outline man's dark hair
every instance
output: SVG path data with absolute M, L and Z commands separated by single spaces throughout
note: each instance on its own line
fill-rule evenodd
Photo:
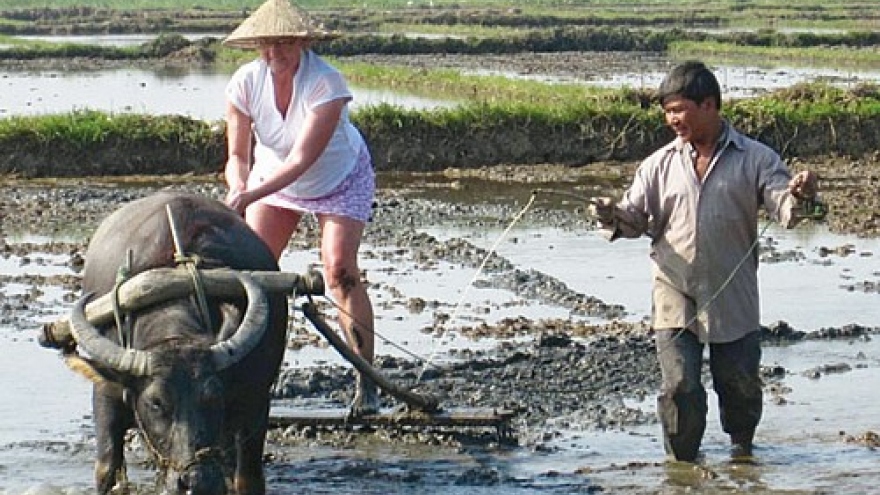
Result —
M 706 98 L 714 98 L 718 109 L 721 109 L 721 91 L 717 79 L 704 63 L 697 61 L 687 61 L 675 67 L 664 79 L 659 87 L 657 97 L 661 105 L 671 96 L 680 96 L 701 104 Z

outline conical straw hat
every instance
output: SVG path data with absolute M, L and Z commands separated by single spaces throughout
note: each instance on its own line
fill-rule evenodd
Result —
M 227 46 L 239 48 L 257 48 L 260 42 L 301 38 L 316 40 L 324 40 L 339 37 L 339 34 L 325 30 L 322 25 L 314 23 L 308 13 L 287 0 L 267 0 L 222 42 Z

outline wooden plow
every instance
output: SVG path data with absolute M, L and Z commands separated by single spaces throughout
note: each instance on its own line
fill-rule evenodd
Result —
M 302 410 L 288 407 L 282 404 L 274 404 L 269 421 L 271 427 L 314 427 L 319 428 L 353 426 L 364 426 L 394 428 L 425 428 L 432 427 L 457 429 L 468 428 L 481 428 L 493 430 L 498 442 L 508 442 L 514 437 L 510 422 L 515 415 L 513 411 L 494 409 L 467 409 L 439 410 L 429 413 L 400 408 L 369 415 L 350 417 L 345 410 L 327 408 Z
M 303 315 L 340 355 L 377 384 L 379 388 L 406 405 L 392 411 L 353 417 L 344 409 L 298 410 L 273 403 L 269 424 L 280 427 L 295 426 L 318 426 L 322 427 L 356 425 L 392 427 L 451 427 L 455 428 L 486 427 L 494 428 L 500 439 L 509 439 L 512 431 L 509 424 L 515 413 L 507 410 L 477 408 L 444 410 L 436 397 L 415 392 L 390 381 L 369 363 L 354 352 L 323 318 L 314 304 L 308 302 L 301 305 Z M 114 320 L 114 305 L 122 312 L 133 312 L 173 298 L 188 297 L 196 292 L 196 280 L 207 296 L 230 299 L 246 297 L 244 290 L 232 269 L 198 270 L 198 277 L 184 267 L 171 268 L 157 268 L 136 275 L 122 283 L 116 293 L 116 302 L 111 294 L 106 294 L 90 302 L 85 309 L 86 318 L 94 325 L 108 324 Z M 315 271 L 304 275 L 293 273 L 269 271 L 249 271 L 248 274 L 268 292 L 283 293 L 291 297 L 323 295 L 325 288 L 322 276 Z M 76 344 L 67 316 L 56 321 L 45 324 L 37 337 L 41 346 L 65 351 L 73 349 Z

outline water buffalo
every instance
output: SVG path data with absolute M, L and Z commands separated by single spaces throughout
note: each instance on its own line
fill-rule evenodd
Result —
M 123 451 L 125 432 L 130 428 L 141 429 L 145 445 L 160 467 L 160 482 L 165 492 L 195 494 L 261 494 L 265 492 L 262 460 L 270 403 L 270 389 L 284 355 L 287 319 L 287 299 L 283 293 L 265 291 L 248 277 L 240 274 L 248 299 L 222 301 L 209 295 L 203 305 L 196 296 L 169 300 L 119 317 L 120 324 L 91 324 L 85 318 L 86 295 L 76 304 L 70 318 L 71 330 L 80 349 L 86 351 L 87 359 L 76 359 L 82 369 L 94 381 L 93 408 L 97 447 L 95 474 L 98 493 L 107 494 L 125 475 Z M 198 260 L 200 268 L 227 268 L 246 271 L 278 271 L 278 265 L 270 251 L 237 214 L 218 201 L 185 193 L 163 192 L 129 203 L 109 216 L 97 229 L 88 246 L 82 279 L 83 293 L 99 296 L 113 291 L 122 267 L 130 268 L 129 276 L 158 267 L 174 267 L 179 259 L 175 244 L 187 255 Z M 166 213 L 166 205 L 173 214 L 176 242 Z

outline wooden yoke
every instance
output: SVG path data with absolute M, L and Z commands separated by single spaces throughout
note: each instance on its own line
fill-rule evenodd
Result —
M 195 290 L 192 274 L 185 268 L 156 268 L 136 275 L 122 284 L 118 290 L 120 310 L 125 312 L 138 310 L 169 299 L 189 297 Z M 318 272 L 311 272 L 306 275 L 292 273 L 269 271 L 246 272 L 268 292 L 279 292 L 294 295 L 324 295 L 323 277 Z M 224 299 L 245 298 L 245 291 L 236 277 L 236 272 L 227 268 L 199 270 L 207 295 Z M 45 324 L 37 338 L 41 346 L 50 348 L 63 349 L 69 348 L 75 343 L 70 330 L 70 322 L 66 316 L 55 322 Z M 105 294 L 86 306 L 86 317 L 92 324 L 99 325 L 110 323 L 114 317 L 112 294 Z
M 135 311 L 171 299 L 189 297 L 196 290 L 192 274 L 184 267 L 172 268 L 158 268 L 140 273 L 121 284 L 118 291 L 119 309 L 124 312 Z M 416 410 L 431 413 L 439 411 L 439 402 L 435 397 L 418 394 L 395 384 L 383 376 L 369 363 L 351 349 L 323 319 L 314 305 L 307 303 L 302 305 L 303 314 L 337 351 L 357 369 L 375 382 L 379 387 Z M 323 295 L 325 288 L 321 274 L 313 271 L 305 275 L 270 271 L 254 272 L 246 272 L 268 292 L 283 293 L 294 296 L 307 295 Z M 208 296 L 224 299 L 246 298 L 244 289 L 236 277 L 236 271 L 226 268 L 198 271 Z M 68 316 L 44 325 L 38 337 L 41 347 L 69 350 L 75 345 Z M 106 294 L 88 304 L 85 310 L 88 321 L 96 326 L 110 323 L 114 320 L 113 294 Z

